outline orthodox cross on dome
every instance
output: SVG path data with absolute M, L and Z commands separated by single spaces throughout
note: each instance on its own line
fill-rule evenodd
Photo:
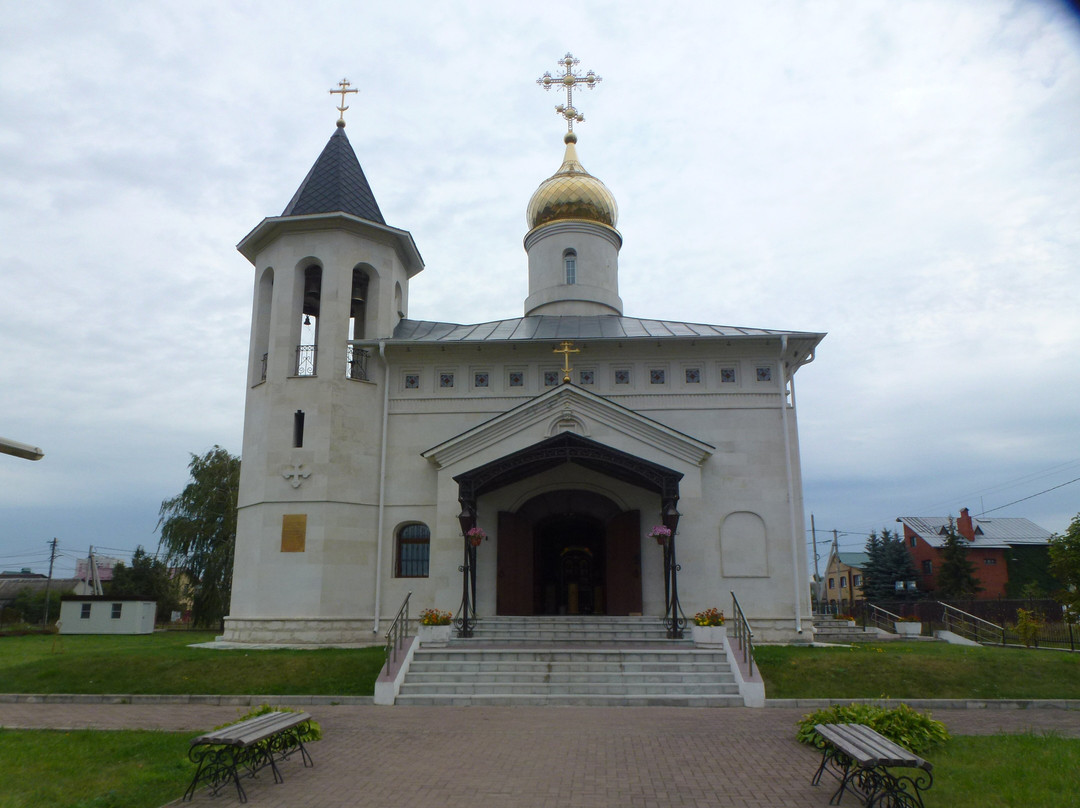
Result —
M 573 343 L 569 341 L 563 341 L 558 348 L 553 349 L 553 353 L 560 353 L 564 355 L 563 382 L 567 383 L 571 381 L 570 373 L 572 369 L 570 365 L 570 353 L 579 353 L 581 349 L 572 348 Z
M 580 62 L 568 52 L 558 63 L 563 67 L 563 74 L 552 76 L 551 72 L 546 72 L 536 82 L 546 90 L 550 90 L 554 86 L 559 86 L 566 91 L 566 103 L 556 106 L 556 112 L 567 120 L 568 134 L 573 132 L 573 125 L 575 121 L 584 122 L 584 115 L 573 106 L 573 90 L 575 85 L 582 84 L 591 89 L 601 81 L 601 77 L 590 70 L 583 76 L 573 68 Z
M 345 104 L 345 99 L 347 94 L 354 94 L 358 93 L 358 89 L 348 89 L 350 83 L 347 78 L 344 78 L 338 83 L 339 89 L 333 89 L 329 90 L 329 94 L 339 94 L 341 97 L 340 104 L 337 108 L 339 112 L 338 126 L 344 126 L 344 112 L 350 107 Z

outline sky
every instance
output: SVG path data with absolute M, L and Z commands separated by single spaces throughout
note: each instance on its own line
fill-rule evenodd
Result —
M 159 504 L 184 488 L 191 454 L 219 445 L 240 454 L 254 270 L 234 247 L 263 217 L 279 215 L 335 129 L 337 97 L 327 92 L 346 76 L 360 92 L 348 98 L 347 131 L 388 224 L 411 232 L 427 265 L 410 287 L 410 318 L 473 323 L 521 315 L 527 287 L 525 208 L 532 193 L 561 163 L 565 126 L 536 80 L 570 51 L 603 80 L 574 98 L 587 119 L 575 127 L 582 164 L 613 191 L 620 208 L 620 290 L 627 316 L 828 333 L 816 356 L 795 376 L 807 527 L 812 512 L 823 556 L 835 529 L 842 549 L 861 549 L 869 530 L 896 527 L 895 517 L 958 514 L 1026 518 L 1061 533 L 1080 508 L 1080 16 L 1068 2 L 981 0 L 864 0 L 860 2 L 578 2 L 572 8 L 500 2 L 64 2 L 0 0 L 0 434 L 44 449 L 37 463 L 0 454 L 0 569 L 48 571 L 49 541 L 58 539 L 57 575 L 70 574 L 89 547 L 125 559 L 138 544 L 156 550 Z

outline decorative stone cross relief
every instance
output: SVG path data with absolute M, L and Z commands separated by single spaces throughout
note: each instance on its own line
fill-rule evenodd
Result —
M 303 471 L 303 464 L 294 464 L 281 473 L 281 476 L 287 480 L 294 489 L 299 488 L 304 480 L 310 477 L 311 471 Z

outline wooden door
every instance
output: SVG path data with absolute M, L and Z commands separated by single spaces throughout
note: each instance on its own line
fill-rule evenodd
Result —
M 642 608 L 641 566 L 640 549 L 640 511 L 625 511 L 613 518 L 607 525 L 605 555 L 606 614 L 611 615 L 641 614 Z
M 496 613 L 500 615 L 531 615 L 533 611 L 533 538 L 531 526 L 512 512 L 498 512 Z

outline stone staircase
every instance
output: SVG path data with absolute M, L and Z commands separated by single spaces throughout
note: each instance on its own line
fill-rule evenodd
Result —
M 836 617 L 815 615 L 813 620 L 815 631 L 814 638 L 815 642 L 835 644 L 846 644 L 862 642 L 876 642 L 887 641 L 898 638 L 896 636 L 872 627 L 864 629 L 853 621 L 845 620 Z
M 422 646 L 416 650 L 395 703 L 401 705 L 517 705 L 632 706 L 744 706 L 723 650 L 696 649 L 690 640 L 668 641 L 662 622 L 656 618 L 610 617 L 496 617 L 479 620 L 472 639 L 454 639 L 445 647 Z

